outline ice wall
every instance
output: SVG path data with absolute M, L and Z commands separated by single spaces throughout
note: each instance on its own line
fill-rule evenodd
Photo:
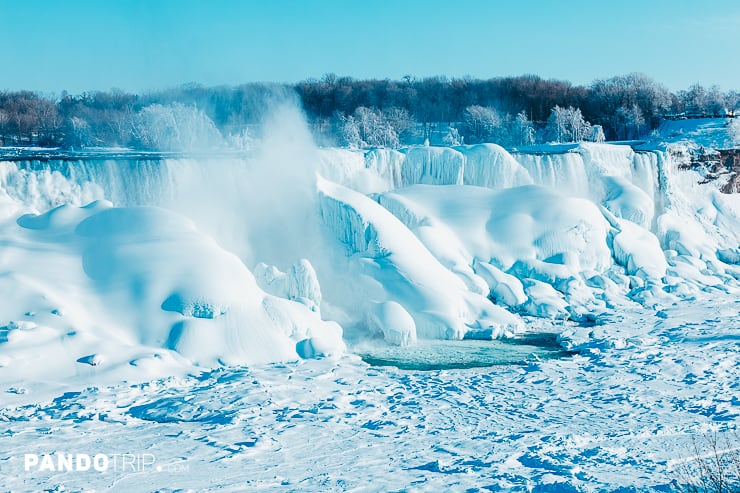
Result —
M 526 169 L 503 148 L 494 144 L 481 144 L 469 146 L 459 146 L 452 148 L 428 146 L 413 146 L 399 150 L 387 149 L 350 150 L 336 149 L 322 149 L 320 173 L 326 178 L 363 192 L 381 192 L 416 184 L 448 185 L 457 184 L 475 185 L 491 188 L 504 188 L 534 183 Z
M 599 180 L 605 176 L 621 178 L 642 190 L 653 199 L 658 186 L 658 152 L 635 152 L 628 146 L 586 143 L 565 149 L 545 146 L 529 152 L 517 152 L 514 156 L 496 144 L 482 144 L 450 148 L 427 146 L 414 146 L 398 150 L 386 149 L 355 150 L 321 149 L 321 175 L 331 180 L 361 191 L 370 192 L 381 192 L 418 184 L 445 185 L 472 185 L 495 189 L 534 184 L 556 189 L 569 195 L 598 199 L 604 192 Z
M 516 158 L 528 172 L 534 183 L 547 187 L 562 190 L 570 194 L 580 196 L 589 196 L 589 186 L 588 175 L 582 157 L 576 153 L 568 152 L 560 154 L 519 154 Z
M 461 146 L 455 148 L 465 156 L 465 163 L 463 177 L 463 184 L 472 185 L 496 189 L 514 187 L 533 183 L 532 177 L 528 172 L 519 162 L 500 146 L 493 144 L 481 144 L 469 146 Z

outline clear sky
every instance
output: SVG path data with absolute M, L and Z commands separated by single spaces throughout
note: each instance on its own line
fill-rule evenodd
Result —
M 258 81 L 293 82 L 331 72 L 358 78 L 400 78 L 407 74 L 418 77 L 430 75 L 489 77 L 530 73 L 582 83 L 628 72 L 643 72 L 675 90 L 696 82 L 721 85 L 722 89 L 740 89 L 740 0 L 723 0 L 315 0 L 0 0 L 0 89 L 29 89 L 52 93 L 117 88 L 136 91 L 169 87 L 191 82 L 213 85 Z

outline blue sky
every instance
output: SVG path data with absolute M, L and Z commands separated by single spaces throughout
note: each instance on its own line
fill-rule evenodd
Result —
M 740 90 L 740 0 L 625 0 L 619 1 L 475 0 L 258 0 L 0 0 L 0 89 L 28 89 L 52 92 L 118 88 L 135 92 L 194 82 L 211 85 L 259 81 L 293 82 L 331 72 L 355 77 L 394 78 L 434 75 L 488 77 L 529 73 L 581 83 L 628 72 L 643 72 L 673 89 L 685 88 L 695 82 Z

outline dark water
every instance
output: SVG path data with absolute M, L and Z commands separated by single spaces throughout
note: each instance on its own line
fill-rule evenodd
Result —
M 535 359 L 544 360 L 571 356 L 575 353 L 562 349 L 557 340 L 557 334 L 549 333 L 529 333 L 520 335 L 513 339 L 490 340 L 420 340 L 414 346 L 403 347 L 388 346 L 381 342 L 374 344 L 360 344 L 353 349 L 367 363 L 374 366 L 392 366 L 400 369 L 425 371 L 449 369 L 461 369 L 523 364 Z

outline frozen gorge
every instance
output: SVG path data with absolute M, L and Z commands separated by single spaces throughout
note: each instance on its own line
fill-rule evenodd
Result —
M 626 145 L 584 144 L 508 152 L 497 145 L 356 150 L 316 148 L 298 117 L 289 113 L 285 118 L 298 120 L 249 151 L 190 156 L 65 156 L 0 162 L 0 294 L 0 384 L 19 400 L 2 399 L 12 419 L 20 404 L 33 401 L 38 381 L 78 388 L 196 375 L 203 369 L 261 367 L 318 358 L 318 365 L 365 365 L 351 358 L 354 343 L 425 348 L 426 341 L 513 338 L 534 328 L 557 333 L 561 347 L 587 355 L 647 343 L 657 337 L 636 320 L 645 313 L 664 321 L 668 312 L 702 300 L 723 297 L 736 317 L 737 282 L 740 278 L 740 196 L 720 193 L 721 181 L 703 183 L 702 170 L 684 167 L 675 149 L 659 146 L 635 150 Z M 551 465 L 534 450 L 517 465 L 539 471 L 538 484 L 567 482 L 564 492 L 590 482 Z M 737 393 L 736 350 L 724 367 Z M 631 328 L 619 327 L 624 310 L 635 312 Z M 739 403 L 730 400 L 729 422 L 736 422 Z M 614 486 L 621 476 L 612 470 L 603 484 Z M 508 467 L 509 484 L 517 486 L 516 466 Z M 438 472 L 448 466 L 438 461 L 423 466 Z M 564 388 L 578 388 L 565 371 Z M 731 345 L 737 327 L 725 328 Z

